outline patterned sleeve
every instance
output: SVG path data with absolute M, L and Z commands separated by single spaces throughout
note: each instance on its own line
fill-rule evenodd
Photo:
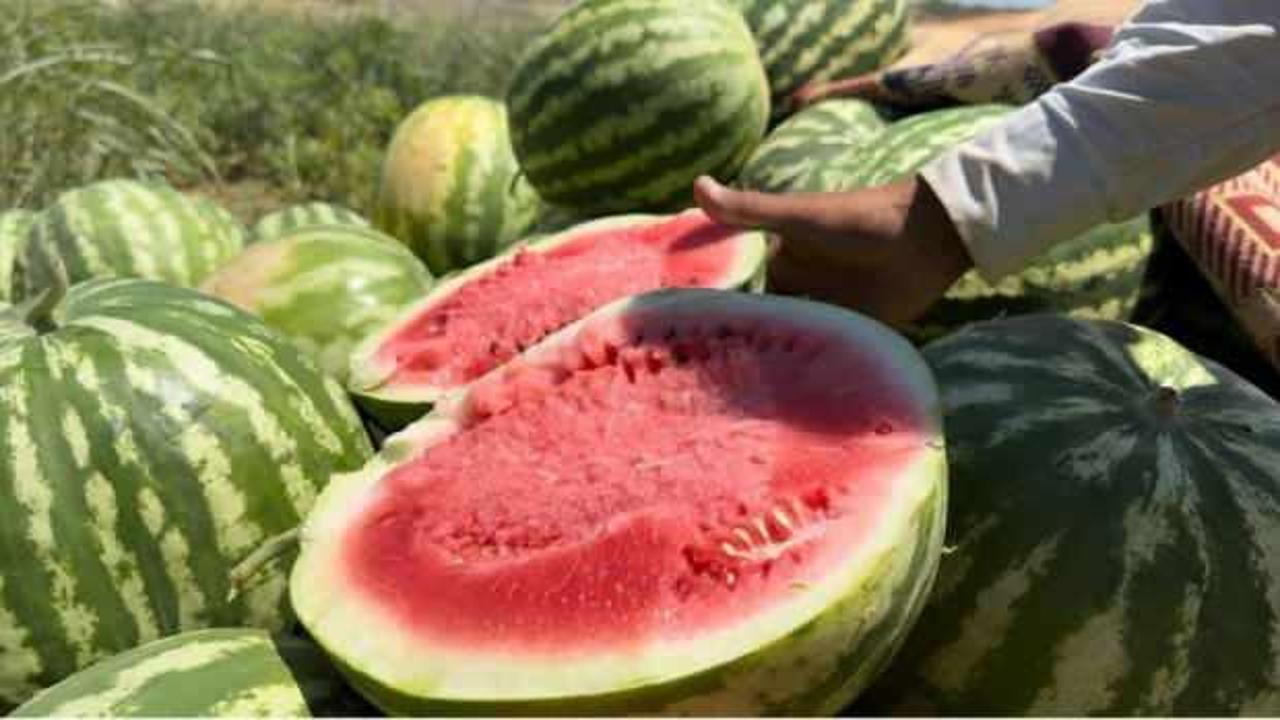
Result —
M 1280 0 L 1151 0 L 1117 32 L 1115 42 L 1099 63 L 1072 82 L 1061 85 L 973 140 L 933 162 L 921 174 L 950 212 L 980 272 L 991 281 L 1016 271 L 1053 245 L 1107 221 L 1119 221 L 1245 171 L 1280 150 Z

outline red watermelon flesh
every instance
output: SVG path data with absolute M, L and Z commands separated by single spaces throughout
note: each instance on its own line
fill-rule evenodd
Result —
M 474 381 L 550 333 L 619 298 L 653 290 L 676 287 L 733 287 L 744 284 L 757 272 L 764 255 L 764 237 L 713 224 L 702 212 L 694 211 L 671 217 L 627 217 L 595 222 L 523 248 L 444 283 L 425 300 L 358 352 L 354 368 L 355 392 L 416 402 L 433 402 L 438 392 Z
M 783 602 L 831 573 L 880 527 L 902 477 L 918 465 L 936 431 L 934 419 L 890 352 L 849 342 L 836 325 L 788 323 L 764 314 L 721 312 L 714 303 L 684 306 L 681 313 L 639 310 L 592 321 L 568 339 L 521 359 L 473 387 L 453 412 L 454 429 L 381 477 L 342 539 L 341 581 L 398 629 L 428 646 L 462 648 L 465 652 L 555 658 L 630 651 L 732 627 Z

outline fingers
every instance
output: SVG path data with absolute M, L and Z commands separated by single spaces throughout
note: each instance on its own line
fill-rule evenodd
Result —
M 797 215 L 795 199 L 787 196 L 734 190 L 722 185 L 712 178 L 704 176 L 698 179 L 694 186 L 694 195 L 698 205 L 714 220 L 725 225 L 781 232 L 792 226 Z

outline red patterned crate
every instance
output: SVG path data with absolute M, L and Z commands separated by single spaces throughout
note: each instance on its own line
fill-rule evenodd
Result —
M 1196 263 L 1272 365 L 1280 372 L 1280 155 L 1250 172 L 1189 198 L 1170 205 L 1163 211 L 1170 230 Z

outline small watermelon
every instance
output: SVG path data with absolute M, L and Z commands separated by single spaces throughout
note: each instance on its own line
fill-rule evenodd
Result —
M 894 123 L 854 156 L 839 159 L 846 167 L 847 176 L 838 190 L 847 190 L 879 186 L 911 176 L 940 155 L 978 135 L 983 129 L 1007 116 L 1014 109 L 1009 106 L 992 104 L 960 107 L 924 113 Z
M 204 283 L 202 289 L 253 313 L 310 353 L 325 371 L 345 382 L 352 351 L 359 340 L 393 318 L 399 310 L 425 296 L 433 280 L 421 262 L 395 239 L 355 225 L 314 225 L 253 244 Z
M 904 54 L 910 46 L 909 0 L 733 0 L 743 13 L 757 40 L 772 90 L 774 112 L 777 116 L 788 112 L 792 95 L 804 84 L 858 76 L 887 66 Z
M 378 333 L 373 334 L 355 352 L 348 387 L 366 409 L 393 428 L 421 415 L 436 400 L 482 376 L 550 333 L 615 300 L 638 293 L 669 287 L 743 288 L 759 278 L 765 255 L 765 239 L 761 233 L 742 233 L 714 224 L 698 210 L 675 216 L 626 216 L 593 222 L 512 250 L 507 254 L 449 278 Z
M 484 97 L 464 96 L 432 99 L 414 111 L 398 128 L 386 153 L 376 215 L 376 226 L 411 247 L 435 275 L 443 275 L 488 259 L 525 235 L 537 219 L 541 202 L 521 174 L 512 150 L 506 109 L 500 102 Z
M 562 15 L 552 28 L 531 46 L 514 75 L 508 94 L 516 156 L 536 191 L 546 202 L 591 215 L 645 211 L 670 211 L 689 206 L 694 179 L 706 173 L 730 182 L 765 135 L 769 114 L 769 87 L 752 36 L 739 12 L 724 0 L 584 0 Z
M 241 250 L 246 240 L 241 227 L 210 211 L 207 202 L 191 198 L 166 185 L 129 180 L 106 180 L 63 193 L 35 219 L 17 263 L 14 281 L 14 298 L 32 298 L 47 288 L 101 278 L 132 277 L 156 280 L 183 287 L 194 287 L 224 262 Z
M 183 630 L 232 625 L 277 628 L 285 622 L 283 564 L 276 562 L 242 586 L 232 585 L 231 571 L 265 540 L 297 526 L 332 473 L 359 469 L 372 452 L 348 397 L 290 344 L 250 315 L 197 291 L 136 279 L 96 280 L 73 287 L 61 303 L 51 303 L 47 293 L 0 319 L 0 638 L 4 638 L 0 677 L 0 705 L 25 701 L 31 694 L 107 656 Z
M 356 212 L 340 206 L 322 202 L 310 202 L 283 208 L 260 218 L 253 228 L 253 239 L 258 242 L 269 240 L 302 228 L 318 225 L 346 225 L 358 227 L 369 227 L 369 221 Z
M 340 676 L 314 644 L 290 637 L 273 638 L 264 631 L 244 629 L 215 629 L 190 632 L 155 641 L 104 660 L 46 690 L 13 712 L 11 717 L 301 717 L 349 712 L 368 713 L 346 688 Z
M 555 714 L 809 715 L 836 712 L 886 665 L 927 596 L 941 548 L 946 492 L 944 450 L 932 378 L 914 348 L 884 327 L 841 309 L 804 301 L 721 291 L 683 289 L 622 300 L 559 332 L 469 388 L 390 442 L 382 455 L 362 472 L 334 479 L 305 525 L 290 592 L 300 620 L 368 699 L 391 714 Z
M 19 209 L 0 213 L 0 302 L 9 302 L 12 298 L 12 283 L 15 260 L 20 251 L 20 246 L 25 242 L 26 234 L 33 223 L 36 215 L 29 211 Z
M 930 346 L 924 351 L 942 386 L 953 488 L 947 544 L 955 549 L 942 564 L 936 590 L 904 650 L 861 709 L 873 715 L 905 713 L 950 716 L 1272 716 L 1280 711 L 1280 405 L 1231 372 L 1189 353 L 1167 337 L 1127 324 L 1043 316 L 981 324 Z
M 737 184 L 747 189 L 768 192 L 805 192 L 837 189 L 844 177 L 825 177 L 827 173 L 842 166 L 831 162 L 832 158 L 843 157 L 863 151 L 889 125 L 873 106 L 860 100 L 832 100 L 813 106 L 794 116 L 771 133 L 753 155 L 737 180 Z

